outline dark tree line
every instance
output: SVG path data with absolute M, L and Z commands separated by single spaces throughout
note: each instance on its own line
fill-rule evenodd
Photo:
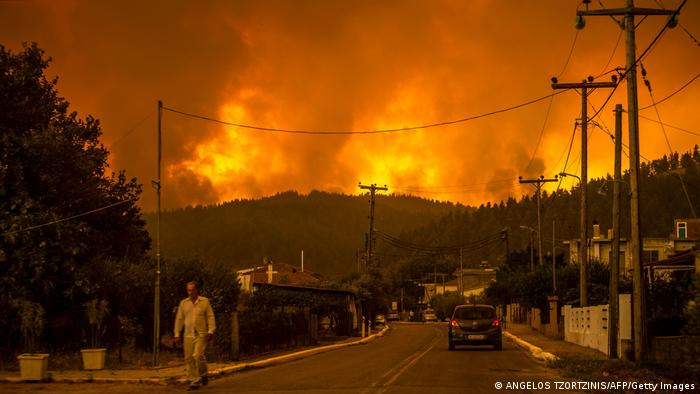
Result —
M 256 200 L 236 200 L 212 206 L 190 207 L 163 213 L 161 220 L 161 245 L 163 255 L 178 258 L 194 258 L 208 261 L 225 263 L 238 268 L 246 268 L 261 264 L 264 258 L 299 266 L 303 249 L 306 268 L 324 274 L 337 275 L 357 271 L 357 252 L 364 250 L 365 238 L 368 228 L 369 205 L 367 196 L 351 196 L 315 191 L 305 196 L 291 191 Z M 441 203 L 408 196 L 379 196 L 376 201 L 376 226 L 395 233 L 422 225 L 453 211 L 461 211 L 464 207 L 448 203 Z M 145 214 L 149 230 L 155 230 L 155 214 Z

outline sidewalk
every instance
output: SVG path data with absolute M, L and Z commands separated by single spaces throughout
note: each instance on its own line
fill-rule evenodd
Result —
M 555 360 L 559 358 L 582 358 L 596 360 L 607 359 L 606 355 L 594 349 L 582 346 L 559 339 L 550 338 L 544 335 L 527 325 L 523 324 L 508 323 L 504 332 L 504 336 L 530 352 L 536 358 L 546 361 Z
M 83 370 L 65 371 L 49 371 L 49 378 L 50 382 L 65 383 L 132 383 L 166 385 L 173 384 L 187 384 L 186 373 L 186 367 L 184 362 L 174 366 L 145 369 L 130 370 L 124 369 L 87 371 Z M 345 347 L 367 344 L 384 335 L 391 328 L 387 326 L 381 331 L 361 339 L 353 338 L 337 343 L 307 348 L 303 350 L 284 353 L 278 353 L 274 355 L 240 362 L 222 363 L 208 363 L 209 375 L 210 379 L 215 379 L 233 373 L 254 368 L 262 368 Z M 0 371 L 0 383 L 24 383 L 18 372 L 10 372 Z
M 62 383 L 133 383 L 162 385 L 179 384 L 187 384 L 186 376 L 186 368 L 183 362 L 174 366 L 146 369 L 131 370 L 65 371 L 50 371 L 50 381 Z M 549 338 L 526 325 L 509 323 L 504 331 L 504 336 L 529 352 L 536 358 L 544 361 L 555 360 L 560 357 L 568 357 L 592 359 L 606 359 L 605 355 L 595 350 L 561 340 Z M 262 368 L 345 347 L 369 343 L 384 335 L 391 328 L 387 326 L 381 331 L 362 339 L 352 338 L 338 343 L 308 348 L 303 350 L 286 353 L 278 353 L 274 355 L 246 361 L 227 363 L 208 363 L 210 379 L 215 379 L 233 373 L 254 368 Z M 18 372 L 0 372 L 0 383 L 23 383 Z

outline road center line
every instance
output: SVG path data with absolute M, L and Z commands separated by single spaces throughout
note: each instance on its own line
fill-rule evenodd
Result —
M 390 370 L 384 375 L 380 381 L 391 375 L 391 376 L 385 383 L 381 384 L 382 390 L 378 391 L 381 393 L 385 391 L 392 384 L 407 370 L 420 360 L 424 356 L 431 350 L 441 338 L 439 330 L 434 328 L 434 332 L 437 334 L 433 340 L 429 344 L 427 348 L 421 352 L 419 351 L 413 354 L 410 358 L 406 359 L 403 363 L 398 365 Z M 380 382 L 376 382 L 373 386 L 378 386 Z M 401 367 L 397 372 L 396 367 Z

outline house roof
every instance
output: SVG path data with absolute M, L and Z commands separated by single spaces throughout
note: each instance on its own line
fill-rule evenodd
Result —
M 302 271 L 295 266 L 284 263 L 272 263 L 272 269 L 273 273 L 272 278 L 272 283 L 300 285 L 305 284 L 312 284 L 321 282 L 321 276 L 308 270 Z M 237 271 L 239 275 L 246 275 L 251 276 L 250 283 L 268 283 L 268 264 L 256 267 Z
M 283 284 L 256 282 L 258 283 L 254 283 L 254 287 L 267 287 L 282 288 L 292 290 L 306 291 L 310 291 L 320 293 L 340 295 L 344 295 L 355 296 L 355 293 L 349 290 L 335 289 L 313 287 L 292 285 L 287 284 Z
M 693 247 L 693 248 L 671 255 L 666 259 L 653 262 L 643 264 L 650 267 L 659 266 L 690 266 L 695 264 L 695 256 L 699 251 L 698 247 Z

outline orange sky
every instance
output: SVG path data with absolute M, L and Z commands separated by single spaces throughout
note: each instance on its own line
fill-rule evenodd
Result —
M 368 130 L 412 126 L 464 118 L 516 105 L 551 93 L 550 78 L 556 74 L 561 82 L 574 82 L 624 64 L 624 40 L 617 25 L 608 17 L 592 17 L 578 34 L 571 59 L 564 69 L 576 32 L 572 24 L 579 1 L 455 1 L 176 1 L 150 2 L 120 1 L 0 2 L 0 43 L 16 51 L 23 41 L 36 41 L 53 59 L 48 75 L 59 75 L 59 91 L 82 116 L 92 114 L 103 121 L 103 143 L 110 149 L 112 170 L 124 169 L 144 184 L 143 208 L 153 210 L 156 200 L 149 181 L 156 178 L 156 106 L 159 98 L 169 107 L 227 121 L 274 128 L 316 130 Z M 580 96 L 571 91 L 554 97 L 548 118 L 549 99 L 517 110 L 454 125 L 391 134 L 316 136 L 262 132 L 219 125 L 164 112 L 163 127 L 163 203 L 166 208 L 264 196 L 291 189 L 358 193 L 357 182 L 387 184 L 390 191 L 476 205 L 533 192 L 531 187 L 519 187 L 517 177 L 551 176 L 561 171 L 576 117 L 580 117 Z M 700 73 L 700 48 L 681 27 L 667 32 L 643 62 L 657 102 Z M 665 128 L 673 150 L 684 152 L 700 142 L 700 78 L 658 108 L 663 121 L 696 134 Z M 613 143 L 600 129 L 591 128 L 588 176 L 595 177 L 613 171 Z M 659 124 L 641 119 L 641 154 L 650 160 L 669 152 Z M 700 1 L 687 1 L 679 22 L 695 37 L 700 39 Z M 644 20 L 637 29 L 639 54 L 666 22 L 658 16 Z M 612 108 L 616 102 L 627 106 L 626 85 L 622 84 L 602 113 L 602 122 L 613 132 Z M 636 1 L 636 6 L 676 8 L 681 0 Z M 577 133 L 567 172 L 578 173 L 580 138 Z M 601 90 L 590 95 L 590 103 L 598 109 L 609 93 Z M 640 78 L 639 97 L 640 108 L 652 101 Z M 623 0 L 606 0 L 605 7 L 621 7 Z M 639 114 L 657 119 L 652 107 Z M 567 179 L 562 186 L 569 188 L 575 180 Z M 594 1 L 590 8 L 599 9 L 601 3 Z M 628 140 L 624 117 L 624 143 Z

